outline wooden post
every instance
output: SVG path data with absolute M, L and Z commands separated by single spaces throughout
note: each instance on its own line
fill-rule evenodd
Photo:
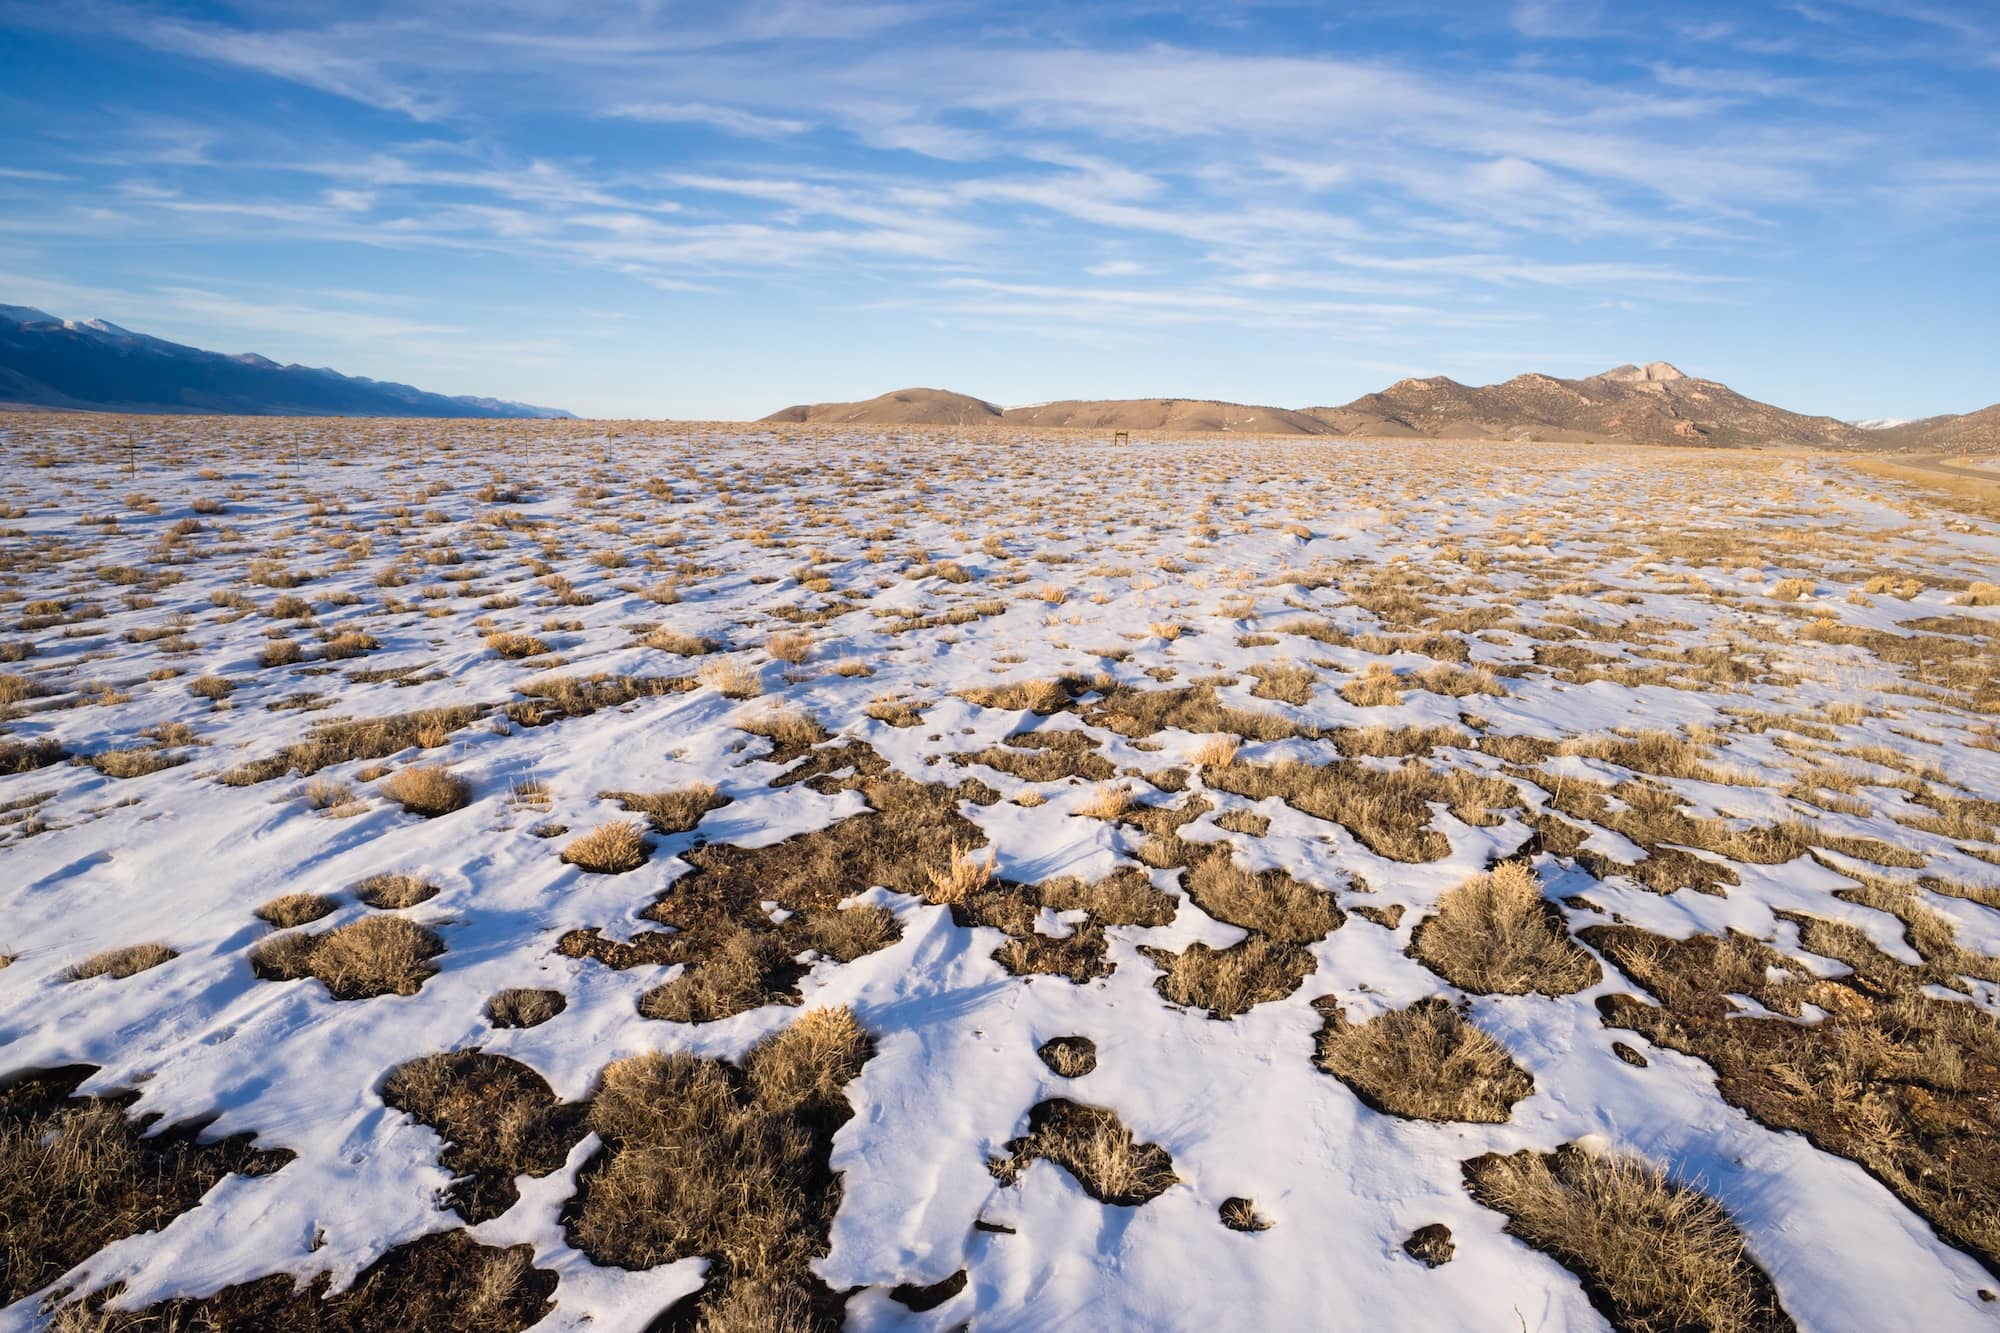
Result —
M 1117 430 L 1114 434 L 1114 445 L 1129 445 L 1130 441 L 1129 431 L 1123 430 Z

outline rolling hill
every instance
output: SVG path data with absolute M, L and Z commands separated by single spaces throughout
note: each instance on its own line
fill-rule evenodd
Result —
M 965 395 L 930 389 L 907 390 L 864 401 L 787 408 L 764 421 L 838 424 L 963 425 L 981 423 L 1094 429 L 1344 436 L 1378 438 L 1469 438 L 1737 447 L 1755 444 L 1812 447 L 1953 449 L 2000 443 L 2000 405 L 1963 416 L 1936 417 L 1873 430 L 1827 416 L 1796 413 L 1746 397 L 1722 383 L 1687 375 L 1667 362 L 1622 366 L 1575 380 L 1528 372 L 1495 385 L 1469 386 L 1443 376 L 1406 379 L 1342 405 L 1296 409 L 1183 398 L 1069 400 L 1005 409 Z

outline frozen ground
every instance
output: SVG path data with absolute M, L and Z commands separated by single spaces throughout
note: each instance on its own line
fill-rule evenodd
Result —
M 811 1009 L 848 1005 L 873 1044 L 829 1130 L 838 1206 L 810 1264 L 853 1328 L 1600 1328 L 1615 1308 L 1468 1190 L 1464 1161 L 1566 1144 L 1649 1161 L 1719 1201 L 1800 1328 L 1993 1328 L 2000 924 L 1999 527 L 1814 461 L 1670 451 L 1179 440 L 1134 444 L 948 434 L 29 417 L 0 421 L 0 954 L 0 1076 L 90 1065 L 81 1095 L 137 1092 L 127 1112 L 293 1154 L 273 1171 L 226 1174 L 155 1229 L 97 1236 L 13 1294 L 0 1326 L 37 1326 L 66 1295 L 129 1311 L 282 1273 L 342 1288 L 395 1246 L 467 1226 L 438 1130 L 384 1101 L 391 1072 L 419 1057 L 474 1048 L 528 1065 L 564 1104 L 590 1100 L 613 1061 L 661 1050 L 734 1060 Z M 555 1282 L 539 1327 L 636 1330 L 719 1271 L 692 1243 L 647 1268 L 620 1267 L 571 1225 L 603 1137 L 580 1126 L 471 1229 L 482 1246 L 524 1246 Z M 1359 1023 L 1441 994 L 1533 1079 L 1499 1124 L 1389 1115 L 1314 1062 L 1328 997 Z M 1450 889 L 1522 855 L 1599 975 L 1568 993 L 1473 993 L 1411 950 L 1413 933 Z M 251 959 L 277 933 L 257 909 L 295 892 L 333 899 L 306 934 L 394 914 L 434 930 L 444 949 L 404 985 L 354 999 Z M 994 1170 L 1052 1097 L 1102 1109 L 1171 1158 L 1172 1182 L 1139 1203 L 1103 1203 L 1054 1159 Z M 1684 996 L 1687 1039 L 1641 1033 L 1606 996 L 1662 997 L 1615 941 L 1734 933 L 1791 959 Z M 1342 909 L 1311 939 L 1206 913 L 1187 885 L 1216 845 L 1236 871 L 1276 870 Z M 1307 960 L 1239 1007 L 1164 988 L 1171 956 L 1268 935 Z M 1841 1041 L 1851 1090 L 1827 1092 L 1833 1062 L 1764 1088 L 1754 1066 L 1717 1089 L 1726 1024 Z M 574 837 L 643 814 L 607 794 L 700 792 L 717 796 L 649 829 L 637 868 L 595 874 L 563 858 Z M 1119 873 L 1168 898 L 1152 925 L 1040 886 Z M 436 763 L 469 786 L 435 818 L 407 811 L 383 783 Z M 496 1027 L 487 1002 L 508 987 L 560 991 L 562 1011 L 530 1027 Z M 1290 760 L 1365 796 L 1346 814 L 1269 785 Z M 415 716 L 408 733 L 301 749 L 333 721 Z M 148 944 L 174 956 L 126 975 L 72 976 L 100 952 Z M 384 873 L 436 887 L 409 907 L 371 908 L 353 890 Z M 812 933 L 876 907 L 894 916 L 878 940 L 843 949 Z M 1069 1034 L 1095 1042 L 1095 1071 L 1063 1078 L 1036 1051 Z M 1451 1229 L 1452 1261 L 1427 1268 L 1402 1243 L 1430 1223 Z M 834 832 L 871 817 L 903 839 L 888 848 Z M 1222 1226 L 1227 1199 L 1249 1199 L 1268 1230 Z M 919 1313 L 907 1293 L 963 1275 L 963 1287 Z M 1424 784 L 1455 772 L 1489 780 L 1478 796 Z

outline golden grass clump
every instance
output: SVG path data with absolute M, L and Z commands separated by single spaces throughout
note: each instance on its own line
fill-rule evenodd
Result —
M 1187 753 L 1187 761 L 1198 766 L 1226 766 L 1233 763 L 1241 748 L 1242 738 L 1228 733 L 1214 733 L 1203 738 Z
M 724 661 L 712 664 L 699 672 L 700 681 L 731 699 L 745 699 L 757 697 L 763 693 L 762 678 L 754 668 L 737 662 Z
M 600 799 L 616 800 L 626 812 L 643 814 L 654 831 L 663 834 L 675 834 L 692 830 L 707 812 L 728 805 L 731 798 L 720 795 L 712 784 L 700 781 L 686 788 L 656 792 L 600 792 Z
M 504 659 L 515 660 L 543 655 L 550 651 L 550 646 L 543 640 L 528 634 L 508 631 L 496 631 L 485 635 L 484 642 L 486 647 Z
M 944 865 L 927 867 L 924 872 L 928 887 L 924 897 L 933 904 L 948 905 L 963 903 L 972 895 L 984 889 L 992 878 L 997 852 L 991 852 L 983 859 L 976 858 L 966 845 L 955 842 L 949 847 L 949 859 Z
M 838 1309 L 810 1271 L 811 1262 L 827 1251 L 827 1232 L 840 1200 L 840 1182 L 827 1165 L 834 1131 L 853 1114 L 844 1091 L 872 1054 L 872 1044 L 849 1009 L 812 1010 L 751 1048 L 740 1066 L 678 1052 L 640 1055 L 607 1066 L 586 1121 L 606 1145 L 578 1176 L 578 1195 L 565 1220 L 569 1241 L 595 1262 L 637 1270 L 688 1257 L 705 1257 L 711 1262 L 693 1314 L 706 1329 L 805 1333 L 838 1328 Z
M 624 873 L 645 864 L 650 849 L 641 826 L 635 822 L 614 820 L 603 823 L 567 843 L 560 856 L 563 861 L 589 873 L 608 874 Z
M 1529 863 L 1510 860 L 1442 895 L 1435 914 L 1422 921 L 1413 932 L 1411 951 L 1423 964 L 1461 989 L 1478 994 L 1524 994 L 1532 991 L 1551 996 L 1570 994 L 1597 983 L 1603 973 L 1594 959 L 1569 939 L 1558 909 L 1543 896 L 1541 882 Z
M 1189 895 L 1202 910 L 1216 919 L 1271 938 L 1301 945 L 1321 940 L 1345 920 L 1332 895 L 1300 881 L 1279 868 L 1253 873 L 1239 867 L 1226 847 L 1196 853 L 1185 878 Z
M 805 662 L 815 644 L 812 634 L 798 631 L 780 631 L 770 634 L 766 641 L 766 650 L 773 659 L 795 664 Z
M 1134 808 L 1136 801 L 1132 791 L 1122 784 L 1111 783 L 1100 785 L 1074 808 L 1075 815 L 1112 821 L 1120 819 Z
M 1794 1328 L 1766 1274 L 1748 1254 L 1741 1232 L 1722 1206 L 1692 1186 L 1678 1183 L 1642 1159 L 1593 1153 L 1573 1144 L 1548 1153 L 1526 1150 L 1506 1156 L 1490 1154 L 1463 1164 L 1468 1188 L 1481 1203 L 1509 1216 L 1507 1230 L 1578 1274 L 1594 1304 L 1615 1327 L 1647 1333 L 1700 1329 L 1718 1333 L 1789 1333 Z
M 176 951 L 158 942 L 138 945 L 123 946 L 98 952 L 71 966 L 65 974 L 72 980 L 82 980 L 102 976 L 122 979 L 160 965 L 178 956 Z
M 1374 1110 L 1414 1119 L 1502 1124 L 1510 1117 L 1512 1105 L 1533 1092 L 1533 1080 L 1490 1035 L 1466 1020 L 1445 998 L 1435 995 L 1403 1009 L 1387 1011 L 1363 1024 L 1352 1024 L 1332 996 L 1314 1002 L 1326 1021 L 1318 1033 L 1315 1065 L 1343 1082 Z
M 383 793 L 400 803 L 405 812 L 431 818 L 458 810 L 470 803 L 472 795 L 471 783 L 453 773 L 443 764 L 412 765 L 399 770 L 380 785 Z
M 313 976 L 322 982 L 335 1000 L 356 1000 L 391 994 L 412 995 L 439 969 L 430 960 L 444 952 L 443 941 L 434 931 L 400 916 L 373 916 L 317 934 L 295 931 L 272 936 L 253 948 L 250 957 L 252 969 L 266 980 L 298 980 Z
M 713 639 L 687 632 L 664 627 L 651 630 L 639 640 L 646 647 L 680 656 L 702 656 L 717 650 L 719 644 Z
M 1351 679 L 1342 685 L 1339 692 L 1344 700 L 1356 707 L 1386 707 L 1402 703 L 1402 691 L 1400 682 L 1394 668 L 1383 662 L 1371 662 L 1362 676 Z

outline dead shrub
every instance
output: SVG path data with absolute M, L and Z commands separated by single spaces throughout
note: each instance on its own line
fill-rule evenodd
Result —
M 1597 1154 L 1566 1144 L 1549 1154 L 1526 1150 L 1507 1156 L 1489 1154 L 1463 1164 L 1468 1189 L 1479 1202 L 1509 1216 L 1508 1231 L 1577 1273 L 1596 1308 L 1618 1328 L 1653 1333 L 1700 1329 L 1721 1333 L 1789 1333 L 1794 1327 L 1768 1278 L 1747 1253 L 1740 1230 L 1721 1205 L 1691 1186 L 1679 1184 L 1641 1159 Z
M 1603 975 L 1596 961 L 1570 940 L 1559 910 L 1543 896 L 1540 880 L 1528 863 L 1510 860 L 1442 895 L 1435 914 L 1422 921 L 1413 932 L 1410 954 L 1460 989 L 1479 994 L 1524 994 L 1532 991 L 1553 997 L 1573 993 L 1596 983 Z
M 1442 996 L 1432 996 L 1403 1009 L 1387 1011 L 1360 1025 L 1350 1023 L 1334 997 L 1324 997 L 1313 1004 L 1326 1019 L 1317 1036 L 1316 1066 L 1340 1080 L 1374 1110 L 1410 1119 L 1502 1124 L 1510 1117 L 1512 1105 L 1533 1092 L 1533 1080 L 1495 1039 L 1467 1020 Z

